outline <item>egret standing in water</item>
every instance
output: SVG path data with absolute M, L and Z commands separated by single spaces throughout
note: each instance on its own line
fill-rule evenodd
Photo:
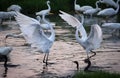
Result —
M 21 6 L 17 5 L 14 4 L 14 5 L 9 6 L 7 9 L 7 11 L 16 11 L 20 12 L 22 10 Z
M 51 35 L 48 37 L 43 31 L 43 30 L 40 25 L 40 22 L 35 19 L 32 18 L 22 14 L 22 13 L 17 12 L 17 16 L 15 18 L 20 27 L 23 34 L 27 36 L 27 40 L 29 40 L 31 44 L 31 46 L 34 46 L 38 52 L 43 53 L 45 53 L 45 55 L 43 59 L 43 63 L 45 63 L 47 67 L 48 63 L 48 58 L 50 50 L 50 49 L 52 46 L 55 39 L 55 33 L 53 28 L 47 20 L 47 24 L 50 25 Z
M 97 15 L 100 16 L 102 16 L 109 17 L 117 14 L 119 10 L 119 2 L 120 0 L 117 0 L 117 4 L 116 2 L 117 7 L 115 11 L 113 8 L 107 8 L 100 11 L 99 11 Z
M 76 0 L 74 0 L 74 8 L 76 12 L 83 12 L 89 9 L 93 9 L 93 7 L 88 5 L 84 6 L 79 6 L 81 5 L 76 4 Z
M 47 3 L 48 9 L 43 10 L 39 12 L 36 12 L 36 15 L 45 15 L 49 14 L 51 9 L 50 5 L 50 1 L 47 1 Z
M 94 4 L 96 4 L 96 8 L 91 9 L 87 10 L 84 12 L 83 13 L 83 14 L 90 15 L 92 19 L 92 15 L 96 14 L 97 12 L 101 10 L 102 9 L 98 7 L 98 5 L 99 1 L 95 1 L 97 2 Z
M 5 58 L 4 67 L 7 68 L 8 54 L 9 56 L 9 53 L 14 49 L 11 47 L 6 47 L 8 46 L 4 47 L 0 47 L 0 56 L 3 56 L 4 60 Z
M 117 4 L 113 1 L 115 0 L 98 0 L 102 3 L 105 3 L 106 4 L 114 7 L 117 8 Z
M 94 24 L 91 26 L 91 30 L 89 35 L 87 38 L 87 34 L 86 31 L 83 26 L 79 21 L 78 19 L 69 14 L 62 11 L 59 11 L 63 14 L 59 14 L 60 17 L 70 25 L 73 27 L 76 27 L 76 31 L 75 36 L 78 43 L 86 50 L 87 58 L 86 60 L 85 58 L 85 63 L 88 63 L 88 66 L 83 70 L 87 71 L 91 64 L 90 59 L 93 55 L 91 56 L 89 56 L 89 53 L 94 51 L 92 51 L 93 50 L 94 50 L 100 47 L 100 45 L 102 41 L 102 31 L 99 25 L 98 24 Z M 81 37 L 79 37 L 79 36 L 79 31 L 81 35 Z M 96 53 L 94 52 L 94 56 Z

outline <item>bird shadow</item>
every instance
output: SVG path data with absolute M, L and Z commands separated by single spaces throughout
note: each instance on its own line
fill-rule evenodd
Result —
M 7 67 L 4 67 L 4 70 L 2 76 L 4 78 L 6 78 L 8 73 L 8 69 L 11 68 L 15 68 L 21 65 L 17 64 L 19 65 L 15 65 L 10 63 L 5 66 Z M 1 65 L 3 65 L 2 63 Z
M 57 74 L 55 73 L 50 72 L 52 71 L 48 71 L 48 69 L 49 67 L 45 65 L 43 65 L 43 67 L 42 71 L 32 76 L 31 76 L 27 78 L 54 78 L 52 77 L 58 78 Z
M 20 66 L 19 64 L 15 64 L 17 65 L 13 64 L 10 63 L 6 65 L 8 66 L 6 67 L 13 68 Z
M 15 64 L 17 65 L 9 63 L 5 66 L 8 68 L 15 68 L 21 65 L 17 64 Z M 4 64 L 0 64 L 0 66 L 2 65 Z
M 107 68 L 112 68 L 109 66 L 104 66 L 106 67 L 98 66 L 92 66 L 89 68 L 90 69 L 84 72 L 97 72 L 95 71 L 101 70 Z

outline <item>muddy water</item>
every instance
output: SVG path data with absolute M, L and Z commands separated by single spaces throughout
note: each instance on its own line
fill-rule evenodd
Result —
M 10 61 L 8 63 L 8 69 L 6 72 L 3 65 L 3 62 L 0 62 L 0 78 L 4 77 L 2 76 L 7 76 L 4 78 L 50 78 L 67 77 L 71 77 L 75 73 L 77 72 L 76 67 L 76 65 L 71 61 L 79 61 L 80 65 L 80 71 L 82 71 L 86 65 L 83 61 L 86 57 L 86 54 L 84 50 L 76 41 L 74 35 L 74 29 L 70 30 L 67 30 L 70 28 L 67 26 L 63 27 L 59 26 L 56 26 L 55 29 L 56 35 L 56 39 L 51 49 L 48 62 L 53 63 L 46 67 L 45 66 L 42 62 L 44 55 L 45 54 L 38 53 L 36 52 L 28 46 L 23 46 L 25 42 L 25 40 L 20 38 L 14 39 L 16 38 L 8 38 L 6 41 L 8 46 L 12 46 L 13 48 L 13 50 L 9 56 L 10 57 Z M 91 59 L 92 63 L 92 69 L 103 70 L 112 72 L 116 72 L 120 73 L 120 50 L 120 39 L 115 37 L 116 38 L 111 37 L 111 35 L 109 34 L 104 34 L 104 39 L 100 48 L 94 51 L 98 52 L 97 53 L 97 55 Z M 4 46 L 4 41 L 3 43 L 4 38 L 7 33 L 20 33 L 19 29 L 18 28 L 15 23 L 14 21 L 13 23 L 8 26 L 13 28 L 5 30 L 4 31 L 0 31 L 0 46 Z M 9 25 L 5 22 L 4 24 L 5 24 Z M 70 32 L 73 31 L 72 33 Z

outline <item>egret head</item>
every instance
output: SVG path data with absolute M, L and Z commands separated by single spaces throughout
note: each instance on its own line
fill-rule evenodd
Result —
M 50 3 L 50 1 L 48 0 L 47 3 Z
M 36 19 L 40 22 L 41 21 L 41 17 L 39 16 L 37 16 Z

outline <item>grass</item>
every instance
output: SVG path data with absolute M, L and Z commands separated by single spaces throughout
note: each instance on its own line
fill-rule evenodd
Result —
M 76 73 L 74 77 L 72 78 L 120 78 L 120 74 L 115 73 L 111 73 L 102 71 L 97 71 L 93 72 L 80 72 Z

